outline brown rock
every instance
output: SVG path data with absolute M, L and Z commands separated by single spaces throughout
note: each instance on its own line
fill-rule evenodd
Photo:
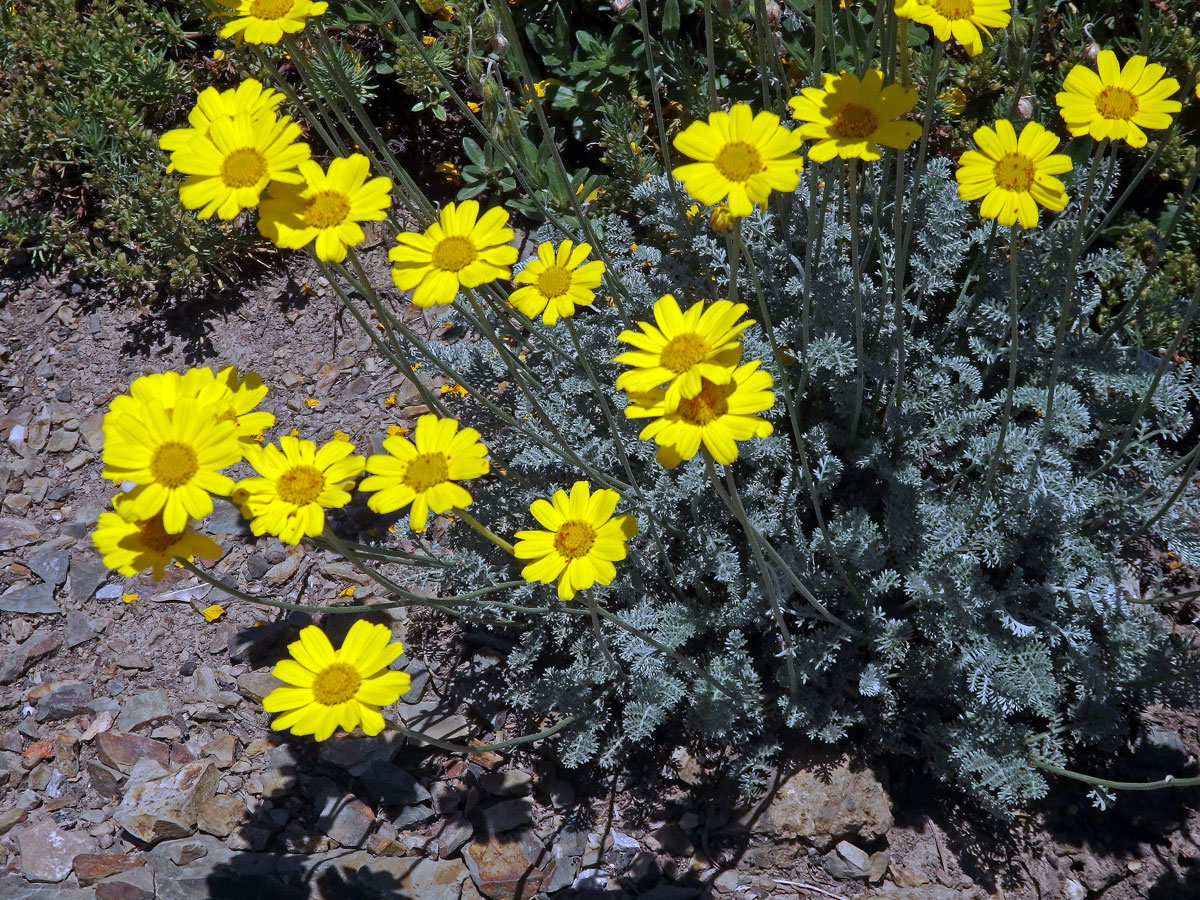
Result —
M 122 773 L 93 759 L 87 765 L 88 774 L 91 785 L 98 793 L 107 798 L 115 800 L 120 800 L 122 796 L 122 788 L 125 778 Z
M 80 854 L 74 858 L 74 866 L 76 877 L 82 886 L 88 886 L 117 873 L 145 865 L 143 858 L 129 854 Z
M 198 812 L 197 823 L 200 830 L 218 837 L 226 837 L 233 833 L 246 814 L 245 806 L 233 797 L 225 796 L 217 796 L 201 805 Z
M 758 808 L 750 824 L 752 831 L 808 840 L 822 850 L 827 850 L 843 838 L 858 837 L 868 843 L 887 833 L 893 824 L 890 800 L 884 787 L 869 768 L 852 769 L 845 757 L 833 764 L 796 773 L 780 784 Z
M 512 835 L 488 835 L 469 843 L 463 850 L 463 857 L 473 881 L 482 894 L 494 900 L 518 900 L 531 897 L 540 891 L 543 874 L 527 856 L 523 843 Z
M 62 828 L 50 818 L 12 832 L 19 853 L 21 874 L 29 881 L 57 883 L 66 879 L 72 870 L 74 860 L 78 855 L 95 851 L 95 842 L 86 832 L 68 831 Z
M 153 868 L 143 867 L 119 873 L 95 885 L 96 900 L 152 900 L 155 896 L 155 885 Z
M 172 776 L 151 782 L 132 785 L 112 816 L 128 833 L 144 842 L 153 844 L 163 839 L 185 837 L 195 832 L 200 808 L 214 797 L 220 773 L 209 761 L 188 763 Z
M 141 759 L 149 758 L 169 768 L 171 752 L 168 744 L 145 736 L 119 732 L 104 732 L 97 737 L 97 746 L 99 758 L 105 765 L 126 773 Z

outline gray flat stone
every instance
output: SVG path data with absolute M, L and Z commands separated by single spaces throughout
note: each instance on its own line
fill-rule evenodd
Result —
M 39 628 L 23 643 L 17 647 L 10 646 L 0 649 L 0 684 L 8 684 L 14 681 L 36 662 L 58 649 L 63 642 L 50 628 Z
M 68 648 L 73 648 L 95 638 L 97 634 L 86 615 L 82 612 L 77 610 L 68 610 L 65 617 L 64 638 Z
M 66 581 L 69 563 L 69 552 L 65 549 L 46 549 L 31 555 L 26 562 L 30 569 L 45 582 L 57 586 L 61 585 Z
M 75 888 L 58 885 L 30 884 L 17 873 L 0 873 L 0 896 L 6 900 L 95 900 L 95 892 L 90 888 Z
M 390 762 L 379 760 L 371 760 L 361 776 L 365 792 L 364 798 L 373 802 L 393 806 L 419 804 L 430 800 L 431 795 L 412 775 Z
M 362 845 L 374 824 L 374 814 L 370 807 L 352 795 L 344 792 L 331 782 L 326 781 L 320 787 L 315 798 L 319 809 L 317 825 L 320 830 L 333 840 L 345 847 L 358 847 Z
M 53 584 L 43 583 L 8 591 L 0 597 L 0 611 L 29 615 L 55 615 L 62 611 L 53 598 L 54 588 Z
M 35 824 L 17 829 L 12 832 L 20 857 L 20 872 L 28 881 L 57 883 L 66 879 L 72 871 L 74 858 L 81 854 L 93 853 L 96 848 L 95 841 L 86 832 L 66 830 L 51 819 L 45 819 Z
M 45 695 L 37 702 L 36 717 L 39 722 L 57 721 L 79 715 L 84 715 L 91 712 L 88 705 L 94 698 L 92 685 L 88 683 L 73 683 L 61 687 Z
M 171 717 L 171 709 L 165 690 L 160 689 L 137 694 L 123 702 L 121 712 L 116 723 L 117 728 L 125 733 L 146 725 L 163 721 Z
M 527 798 L 518 798 L 499 802 L 477 812 L 478 821 L 485 831 L 490 834 L 497 834 L 511 830 L 533 822 L 533 805 L 531 800 Z
M 37 541 L 42 537 L 41 530 L 33 523 L 24 518 L 10 517 L 0 517 L 0 551 L 6 551 L 31 544 Z
M 113 815 L 118 824 L 135 837 L 146 843 L 152 844 L 165 839 L 187 837 L 195 832 L 200 807 L 214 797 L 220 774 L 210 761 L 187 763 L 173 776 L 145 784 L 131 785 Z
M 82 603 L 90 599 L 108 579 L 110 571 L 100 562 L 85 558 L 78 552 L 72 556 L 69 570 L 70 586 L 70 595 L 73 602 Z

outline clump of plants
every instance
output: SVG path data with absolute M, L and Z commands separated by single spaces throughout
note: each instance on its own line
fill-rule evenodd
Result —
M 164 136 L 184 207 L 221 221 L 256 212 L 258 231 L 278 247 L 307 251 L 380 351 L 420 395 L 430 412 L 365 459 L 346 441 L 269 440 L 255 410 L 266 387 L 231 370 L 148 375 L 115 401 L 106 421 L 105 477 L 129 485 L 95 535 L 108 564 L 130 575 L 174 558 L 219 554 L 190 531 L 222 496 L 240 507 L 253 532 L 339 551 L 404 605 L 423 604 L 512 636 L 508 702 L 551 726 L 517 741 L 551 738 L 564 764 L 612 766 L 671 722 L 728 745 L 748 775 L 790 735 L 861 742 L 911 756 L 991 809 L 1006 810 L 1044 794 L 1047 772 L 1088 781 L 1099 804 L 1124 784 L 1070 770 L 1072 756 L 1118 747 L 1128 718 L 1196 666 L 1190 649 L 1172 640 L 1154 609 L 1126 589 L 1121 549 L 1148 535 L 1187 564 L 1200 564 L 1200 544 L 1188 509 L 1200 449 L 1178 445 L 1193 430 L 1200 379 L 1177 352 L 1200 304 L 1198 286 L 1170 343 L 1148 361 L 1126 343 L 1123 321 L 1137 314 L 1151 271 L 1093 243 L 1115 208 L 1116 146 L 1160 140 L 1195 94 L 1195 76 L 1107 50 L 1068 71 L 1051 109 L 1034 121 L 1004 116 L 959 138 L 969 150 L 939 155 L 930 136 L 948 123 L 938 101 L 947 45 L 980 57 L 1010 25 L 1008 0 L 978 0 L 953 15 L 931 0 L 881 5 L 870 32 L 843 31 L 828 1 L 805 8 L 815 78 L 798 90 L 759 54 L 756 103 L 724 102 L 715 88 L 672 141 L 672 165 L 628 189 L 631 209 L 604 211 L 572 184 L 509 5 L 487 4 L 521 81 L 516 96 L 533 113 L 559 189 L 542 191 L 519 153 L 530 137 L 490 127 L 445 74 L 440 86 L 539 211 L 536 252 L 520 259 L 508 209 L 470 199 L 435 208 L 372 121 L 352 80 L 332 66 L 322 86 L 310 62 L 325 44 L 320 3 L 231 0 L 220 36 L 283 46 L 310 96 L 304 99 L 264 56 L 259 81 L 201 94 L 186 126 Z M 380 713 L 405 687 L 386 633 L 355 627 L 339 650 L 308 628 L 274 672 L 288 684 L 264 700 L 276 726 L 323 739 L 338 729 L 407 728 Z M 357 489 L 419 549 L 339 537 L 336 514 Z M 390 283 L 373 282 L 359 255 L 364 223 L 384 220 L 398 207 Z M 443 308 L 467 336 L 452 344 L 429 343 L 405 323 L 407 304 Z M 768 47 L 774 22 L 764 13 L 743 37 Z M 393 21 L 420 57 L 428 45 L 400 16 Z M 1094 324 L 1107 290 L 1119 293 L 1106 328 Z M 908 52 L 915 33 L 931 43 L 924 68 Z M 427 538 L 434 515 L 448 520 L 444 547 Z M 254 471 L 237 483 L 222 471 L 244 460 Z M 310 606 L 312 613 L 363 613 L 375 608 Z M 435 372 L 456 390 L 436 391 L 426 375 Z M 279 601 L 221 585 L 246 600 Z
M 91 282 L 98 291 L 145 300 L 228 284 L 253 252 L 238 225 L 215 231 L 179 213 L 173 177 L 164 170 L 156 139 L 168 122 L 162 115 L 191 101 L 195 94 L 194 70 L 180 63 L 179 58 L 197 55 L 194 28 L 201 19 L 179 9 L 136 0 L 102 1 L 81 6 L 64 0 L 39 3 L 12 2 L 0 10 L 0 197 L 0 265 L 69 268 L 77 278 Z

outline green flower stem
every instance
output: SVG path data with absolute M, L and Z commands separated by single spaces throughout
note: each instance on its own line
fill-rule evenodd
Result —
M 849 430 L 848 443 L 853 444 L 856 438 L 861 414 L 865 387 L 865 369 L 863 303 L 861 284 L 861 272 L 860 243 L 861 236 L 858 188 L 858 158 L 854 157 L 848 163 L 848 197 L 851 229 L 850 248 L 852 272 L 852 286 L 855 310 L 855 340 L 856 362 L 855 399 Z
M 742 528 L 747 538 L 760 575 L 761 586 L 769 602 L 774 620 L 781 637 L 788 687 L 788 697 L 794 701 L 797 697 L 799 682 L 795 668 L 795 648 L 791 633 L 783 614 L 772 576 L 762 555 L 756 533 L 745 514 L 730 469 L 726 467 L 727 482 L 729 491 L 728 496 L 721 491 L 720 482 L 710 455 L 705 449 L 704 454 L 706 468 L 715 490 L 722 498 Z
M 1013 90 L 1013 94 L 1009 108 L 1009 118 L 1015 118 L 1025 85 L 1031 81 L 1033 60 L 1037 53 L 1039 33 L 1039 28 L 1046 0 L 1035 0 L 1029 13 L 1032 18 L 1028 43 L 1024 48 L 1022 64 L 1019 78 Z M 1031 117 L 1036 120 L 1036 106 Z M 1033 101 L 1036 105 L 1036 93 L 1033 93 Z M 1012 30 L 1014 37 L 1016 33 L 1015 25 Z M 1014 14 L 1013 19 L 1018 18 Z
M 741 220 L 735 219 L 734 227 L 726 237 L 727 254 L 729 261 L 729 269 L 727 299 L 730 303 L 736 303 L 738 299 L 738 277 L 742 253 Z
M 268 73 L 272 81 L 284 95 L 293 108 L 299 109 L 307 121 L 322 139 L 331 152 L 336 151 L 343 155 L 348 153 L 345 143 L 337 133 L 334 123 L 330 122 L 319 107 L 316 112 L 305 102 L 278 69 L 259 45 L 249 45 L 257 61 L 259 69 Z
M 632 625 L 598 604 L 595 610 L 600 618 L 614 624 L 668 656 L 687 671 L 702 680 L 721 693 L 742 706 L 743 710 L 749 711 L 745 694 L 727 686 L 692 661 L 663 644 L 646 632 Z M 589 614 L 584 610 L 578 610 L 582 614 Z
M 662 163 L 665 171 L 670 172 L 670 150 L 667 140 L 667 133 L 663 113 L 656 67 L 654 63 L 651 37 L 647 9 L 649 0 L 639 0 L 639 10 L 645 60 Z M 675 179 L 668 176 L 667 183 L 677 215 L 691 237 L 694 233 L 690 223 L 685 214 L 685 208 Z
M 1180 788 L 1200 787 L 1200 776 L 1187 778 L 1176 778 L 1169 776 L 1159 781 L 1151 782 L 1134 782 L 1116 781 L 1075 772 L 1058 766 L 1038 756 L 1031 756 L 1029 761 L 1034 766 L 1050 773 L 1096 786 L 1100 786 L 1114 790 L 1139 791 Z
M 615 657 L 603 633 L 601 625 L 598 605 L 590 590 L 585 590 L 580 592 L 590 617 L 593 634 L 611 670 L 614 677 L 622 681 L 627 680 L 626 673 Z
M 439 739 L 409 728 L 394 720 L 384 717 L 385 725 L 390 729 L 409 738 L 417 739 L 447 752 L 471 754 L 501 750 L 510 747 L 534 742 L 553 736 L 564 729 L 578 719 L 579 715 L 568 715 L 553 726 L 538 732 L 490 744 L 461 745 Z
M 381 546 L 375 546 L 346 540 L 342 542 L 361 557 L 386 562 L 394 562 L 400 564 L 421 567 L 452 568 L 452 564 L 423 554 L 411 553 Z M 319 539 L 308 539 L 315 543 Z
M 705 36 L 705 51 L 708 92 L 708 106 L 710 113 L 716 111 L 719 105 L 717 93 L 715 57 L 715 29 L 713 17 L 714 14 L 712 0 L 703 0 L 703 12 Z
M 747 266 L 754 286 L 758 308 L 763 320 L 763 329 L 768 339 L 782 382 L 782 392 L 796 450 L 796 455 L 827 554 L 857 602 L 862 605 L 861 594 L 837 553 L 825 522 L 808 459 L 799 416 L 790 381 L 789 367 L 785 365 L 775 338 L 775 331 L 767 302 L 762 289 L 760 274 L 752 254 L 747 254 Z M 855 630 L 831 615 L 788 570 L 790 578 L 808 602 L 813 605 L 827 621 L 835 622 L 850 630 Z M 777 559 L 778 555 L 768 546 L 768 554 Z
M 1107 138 L 1097 143 L 1088 172 L 1076 225 L 1073 231 L 1071 249 L 1066 271 L 1067 283 L 1063 291 L 1055 335 L 1055 348 L 1048 382 L 1044 413 L 1034 465 L 1030 472 L 1027 488 L 1028 496 L 1033 496 L 1032 486 L 1037 477 L 1051 431 L 1055 412 L 1056 389 L 1060 371 L 1067 327 L 1070 322 L 1073 296 L 1077 280 L 1077 266 L 1082 244 L 1082 235 L 1091 214 L 1091 194 L 1100 161 L 1109 142 Z
M 1193 451 L 1192 458 L 1180 479 L 1179 483 L 1168 498 L 1154 514 L 1150 516 L 1128 540 L 1127 543 L 1134 541 L 1150 529 L 1172 508 L 1174 504 L 1189 486 L 1200 462 L 1200 455 Z
M 589 380 L 599 402 L 623 468 L 633 489 L 636 501 L 641 509 L 650 511 L 649 519 L 651 537 L 654 542 L 669 578 L 669 583 L 672 590 L 679 597 L 675 586 L 677 582 L 676 571 L 660 535 L 660 530 L 663 525 L 647 504 L 645 495 L 635 475 L 623 442 L 617 420 L 608 400 L 606 391 L 600 384 L 583 350 L 573 317 L 566 317 L 565 321 L 576 352 L 576 358 Z
M 897 21 L 896 34 L 896 45 L 899 58 L 900 82 L 902 86 L 907 87 L 912 85 L 911 68 L 911 53 L 909 45 L 909 20 L 904 17 L 896 16 Z
M 1007 430 L 1011 421 L 1018 365 L 1020 306 L 1018 267 L 1019 225 L 1014 223 L 1010 232 L 1009 276 L 1011 285 L 1010 314 L 1009 367 L 1007 387 L 998 432 L 996 445 L 988 461 L 978 502 L 963 531 L 969 532 L 989 496 L 996 469 L 1003 454 Z
M 627 287 L 614 273 L 611 259 L 591 223 L 574 191 L 570 190 L 570 179 L 555 139 L 555 134 L 533 87 L 535 81 L 523 49 L 521 36 L 513 20 L 507 2 L 499 2 L 494 5 L 509 43 L 508 51 L 515 62 L 548 147 L 565 184 L 569 200 L 585 236 L 605 265 L 605 279 L 618 311 L 628 328 L 632 329 L 634 325 L 624 301 L 632 305 L 634 300 Z
M 460 507 L 453 507 L 452 512 L 486 539 L 502 549 L 511 556 L 515 556 L 515 550 L 514 545 L 500 537 L 470 514 Z

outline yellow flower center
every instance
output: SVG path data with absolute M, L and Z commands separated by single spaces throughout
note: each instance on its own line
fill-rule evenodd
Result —
M 477 255 L 476 247 L 468 237 L 457 235 L 443 237 L 436 245 L 432 253 L 432 264 L 436 268 L 452 272 L 458 272 L 474 261 Z
M 448 480 L 449 473 L 448 460 L 445 453 L 440 451 L 419 454 L 410 461 L 405 471 L 404 482 L 419 494 Z
M 721 174 L 730 181 L 739 182 L 747 181 L 750 177 L 763 171 L 764 166 L 758 150 L 751 144 L 739 140 L 724 145 L 714 158 L 714 165 Z
M 1107 86 L 1096 96 L 1095 101 L 1096 110 L 1103 118 L 1130 121 L 1140 108 L 1136 95 L 1127 89 L 1115 86 Z
M 832 117 L 830 130 L 836 138 L 859 139 L 866 138 L 874 133 L 878 125 L 877 115 L 870 109 L 860 105 L 851 103 L 844 107 Z
M 660 355 L 662 365 L 674 372 L 681 373 L 688 371 L 695 365 L 705 359 L 709 351 L 708 343 L 699 335 L 693 332 L 685 332 L 671 339 L 665 346 Z
M 350 212 L 350 205 L 349 198 L 340 191 L 328 190 L 319 192 L 307 200 L 303 214 L 304 221 L 311 227 L 321 229 L 330 228 L 342 224 Z
M 934 7 L 938 13 L 947 19 L 952 20 L 968 19 L 975 14 L 975 5 L 974 0 L 934 0 Z
M 1036 170 L 1034 163 L 1030 158 L 1019 153 L 1008 153 L 997 161 L 994 166 L 994 179 L 999 187 L 1016 192 L 1021 193 L 1029 191 L 1035 180 Z
M 144 522 L 140 525 L 139 537 L 144 546 L 160 554 L 166 554 L 179 538 L 179 534 L 166 533 L 163 526 L 161 515 L 156 515 L 152 518 Z
M 243 188 L 255 186 L 266 176 L 268 171 L 266 159 L 260 151 L 252 147 L 245 147 L 233 151 L 226 156 L 222 162 L 220 172 L 222 180 L 227 186 L 234 188 Z
M 262 20 L 275 20 L 286 17 L 291 11 L 294 5 L 294 0 L 251 0 L 249 7 L 249 15 Z
M 677 411 L 679 416 L 690 424 L 702 427 L 723 416 L 728 412 L 728 403 L 724 392 L 710 381 L 703 379 L 701 392 L 695 397 L 681 399 Z
M 299 506 L 315 502 L 324 488 L 324 475 L 320 470 L 308 465 L 297 465 L 288 469 L 277 478 L 275 483 L 277 495 L 285 502 Z
M 150 461 L 149 468 L 154 480 L 168 488 L 177 488 L 189 482 L 198 470 L 198 460 L 194 448 L 188 444 L 172 441 L 161 444 L 155 451 Z
M 328 706 L 333 706 L 353 700 L 362 682 L 362 678 L 357 669 L 348 663 L 335 662 L 317 674 L 312 686 L 313 698 L 317 703 Z
M 590 523 L 582 520 L 567 520 L 558 530 L 554 539 L 554 547 L 560 554 L 569 559 L 577 559 L 586 556 L 591 549 L 597 537 L 596 531 Z
M 545 297 L 553 299 L 565 294 L 570 289 L 572 281 L 570 271 L 560 266 L 548 266 L 537 278 L 537 288 Z

